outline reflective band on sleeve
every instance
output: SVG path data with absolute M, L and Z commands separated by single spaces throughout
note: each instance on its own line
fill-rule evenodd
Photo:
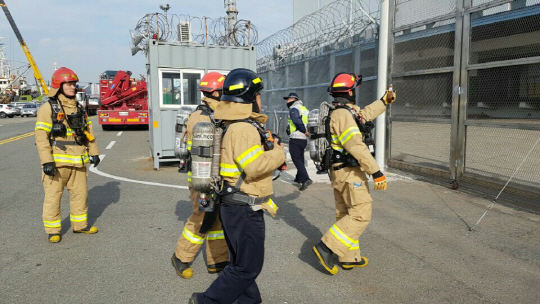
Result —
M 273 201 L 272 199 L 269 199 L 269 201 L 267 203 L 275 212 L 277 208 L 277 206 Z
M 255 160 L 262 154 L 264 153 L 260 145 L 255 145 L 250 148 L 244 152 L 237 158 L 236 158 L 235 162 L 243 169 L 249 164 Z
M 43 130 L 49 132 L 50 132 L 52 128 L 52 124 L 51 124 L 44 122 L 36 122 L 35 126 L 35 130 Z
M 339 146 L 332 146 L 332 149 L 337 151 L 342 152 L 345 150 Z
M 358 134 L 362 135 L 361 134 L 360 130 L 355 126 L 356 127 L 351 127 L 344 132 L 343 132 L 339 138 L 339 140 L 341 143 L 343 145 L 355 135 Z
M 87 123 L 87 125 L 92 124 L 92 121 L 88 120 Z
M 335 223 L 329 230 L 338 240 L 350 249 L 356 242 L 357 245 L 358 241 L 355 241 L 347 236 Z
M 182 235 L 189 241 L 194 244 L 203 244 L 204 240 L 204 238 L 202 238 L 194 234 L 185 227 L 184 228 Z
M 74 215 L 70 214 L 70 220 L 73 222 L 82 222 L 87 220 L 87 214 L 79 215 Z
M 84 155 L 77 155 L 57 154 L 52 154 L 53 158 L 55 162 L 60 162 L 74 164 L 83 164 L 88 161 L 89 161 L 89 157 L 87 152 L 86 151 Z
M 225 239 L 223 230 L 218 230 L 220 231 L 209 231 L 208 236 L 207 234 L 207 239 L 210 240 L 214 240 Z
M 233 177 L 236 176 L 241 175 L 241 171 L 236 164 L 232 164 L 220 163 L 220 175 L 223 176 Z
M 187 141 L 187 150 L 190 151 L 191 151 L 192 145 L 192 141 Z
M 191 175 L 192 177 L 192 172 L 190 171 L 189 170 L 187 175 L 188 175 L 187 181 L 190 182 L 192 181 Z
M 61 220 L 58 220 L 54 221 L 42 221 L 44 222 L 44 226 L 47 228 L 54 228 L 61 227 Z

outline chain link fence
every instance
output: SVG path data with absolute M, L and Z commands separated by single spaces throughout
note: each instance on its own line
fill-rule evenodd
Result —
M 388 112 L 387 143 L 386 159 L 389 166 L 437 176 L 443 181 L 457 183 L 474 183 L 500 190 L 522 164 L 505 191 L 531 197 L 540 204 L 540 145 L 533 147 L 540 136 L 540 27 L 540 0 L 391 0 L 392 28 L 390 78 L 399 96 Z M 371 18 L 379 21 L 378 6 L 370 1 L 353 1 L 358 6 L 376 8 L 368 12 L 369 18 L 354 10 L 352 15 L 362 20 L 347 23 L 346 14 L 337 13 L 352 1 L 339 1 L 302 20 L 310 21 L 279 32 L 259 44 L 258 71 L 265 82 L 266 89 L 263 98 L 263 108 L 270 117 L 267 127 L 281 130 L 279 134 L 284 134 L 288 113 L 282 97 L 295 91 L 309 109 L 317 108 L 321 102 L 329 99 L 325 88 L 337 72 L 355 72 L 363 75 L 364 81 L 358 90 L 360 106 L 364 106 L 376 99 L 378 47 L 377 30 L 369 22 Z M 312 31 L 303 36 L 299 34 L 313 23 L 316 16 L 323 21 L 341 15 L 342 28 L 314 35 Z M 350 24 L 362 25 L 351 32 Z M 324 41 L 324 35 L 332 38 Z
M 530 151 L 540 136 L 540 40 L 540 0 L 455 0 L 442 2 L 435 0 L 396 0 L 394 4 L 393 48 L 391 75 L 399 95 L 398 102 L 393 106 L 389 120 L 390 141 L 388 155 L 389 165 L 414 170 L 433 173 L 443 179 L 459 182 L 477 183 L 499 190 L 513 175 L 508 191 L 531 197 L 540 197 L 540 145 Z M 529 151 L 531 152 L 526 161 L 522 164 Z M 521 169 L 513 176 L 519 165 Z

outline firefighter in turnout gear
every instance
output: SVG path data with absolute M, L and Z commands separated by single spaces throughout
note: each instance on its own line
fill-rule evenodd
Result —
M 200 233 L 200 229 L 206 212 L 198 210 L 200 205 L 198 201 L 200 194 L 192 188 L 191 181 L 191 170 L 188 174 L 188 185 L 190 193 L 190 197 L 193 204 L 193 212 L 187 220 L 182 233 L 178 240 L 175 252 L 172 257 L 172 263 L 178 275 L 189 280 L 194 274 L 190 265 L 206 239 L 206 246 L 207 268 L 209 273 L 217 273 L 222 271 L 228 263 L 228 250 L 220 220 L 217 217 L 207 233 Z M 211 122 L 211 118 L 218 102 L 221 98 L 225 76 L 216 72 L 211 72 L 204 75 L 200 82 L 199 89 L 204 95 L 202 103 L 195 112 L 190 115 L 188 121 L 187 126 L 188 150 L 191 150 L 193 132 L 193 128 L 197 123 L 202 121 Z
M 361 77 L 353 74 L 339 73 L 334 78 L 328 90 L 334 99 L 332 103 L 337 108 L 330 113 L 329 129 L 331 134 L 332 160 L 330 171 L 330 177 L 334 194 L 336 207 L 336 222 L 324 235 L 319 243 L 312 248 L 323 267 L 334 276 L 339 270 L 334 263 L 334 255 L 338 256 L 342 269 L 347 270 L 368 265 L 368 258 L 360 256 L 359 238 L 370 222 L 372 211 L 372 200 L 368 186 L 368 175 L 372 175 L 375 185 L 375 190 L 386 190 L 387 185 L 386 179 L 365 143 L 359 127 L 359 121 L 371 121 L 385 111 L 387 105 L 395 101 L 395 92 L 387 91 L 383 97 L 362 109 L 355 105 L 355 88 L 361 84 Z
M 79 78 L 72 70 L 62 67 L 54 72 L 49 93 L 49 103 L 42 106 L 38 109 L 35 130 L 36 145 L 43 169 L 42 178 L 45 195 L 43 206 L 43 222 L 51 243 L 61 242 L 61 197 L 66 186 L 70 194 L 70 215 L 71 225 L 74 233 L 94 234 L 98 232 L 97 226 L 88 226 L 88 211 L 87 166 L 92 162 L 96 167 L 100 161 L 98 149 L 91 123 L 83 109 L 76 101 L 76 84 Z
M 262 270 L 264 257 L 265 225 L 263 215 L 263 209 L 274 215 L 278 208 L 269 197 L 273 194 L 272 183 L 272 172 L 285 162 L 283 147 L 278 140 L 267 136 L 261 125 L 267 121 L 267 116 L 260 114 L 261 104 L 260 94 L 263 88 L 263 82 L 256 73 L 247 69 L 234 69 L 226 76 L 223 94 L 213 117 L 223 121 L 227 128 L 223 136 L 221 148 L 220 173 L 223 180 L 220 214 L 225 236 L 230 252 L 230 263 L 203 294 L 193 293 L 189 303 L 262 303 L 261 296 L 255 280 Z

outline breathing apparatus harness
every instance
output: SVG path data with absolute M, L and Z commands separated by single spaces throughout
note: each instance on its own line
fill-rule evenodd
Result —
M 374 143 L 371 133 L 375 126 L 373 122 L 367 122 L 361 115 L 345 104 L 351 102 L 345 98 L 337 97 L 332 103 L 332 105 L 324 103 L 328 108 L 328 114 L 321 119 L 321 123 L 324 124 L 324 133 L 316 134 L 311 135 L 311 139 L 324 138 L 328 142 L 324 146 L 324 151 L 321 162 L 322 169 L 326 170 L 328 169 L 339 170 L 346 167 L 354 167 L 359 166 L 359 162 L 350 154 L 345 151 L 342 152 L 335 150 L 331 147 L 332 137 L 330 130 L 331 113 L 337 109 L 345 109 L 351 113 L 363 137 L 363 141 L 367 146 Z M 332 166 L 335 164 L 340 164 L 336 166 Z
M 67 145 L 85 145 L 86 141 L 93 141 L 94 137 L 86 130 L 87 122 L 87 117 L 83 107 L 78 103 L 76 103 L 77 113 L 68 115 L 66 115 L 63 105 L 55 97 L 48 100 L 51 107 L 52 128 L 49 134 L 49 139 L 51 146 L 56 146 L 65 152 Z M 67 136 L 67 129 L 64 123 L 64 119 L 69 127 L 75 132 L 74 141 L 58 141 L 53 138 L 55 137 L 63 137 Z

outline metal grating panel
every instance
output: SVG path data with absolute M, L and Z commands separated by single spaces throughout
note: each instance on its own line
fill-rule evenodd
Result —
M 466 159 L 466 174 L 476 175 L 498 181 L 505 184 L 531 149 L 535 143 L 540 137 L 540 131 L 510 129 L 508 128 L 496 128 L 469 126 L 467 128 Z M 540 143 L 531 153 L 520 169 L 514 177 L 511 185 L 518 186 L 533 187 L 540 190 Z
M 341 55 L 335 57 L 335 73 L 342 73 L 340 72 L 349 73 L 353 73 L 357 74 L 358 72 L 359 71 L 354 71 L 353 58 L 352 52 L 348 54 Z
M 446 73 L 442 74 L 435 74 L 395 78 L 392 80 L 397 94 L 397 100 L 392 106 L 392 117 L 417 118 L 427 118 L 450 119 L 452 98 L 452 73 Z
M 453 24 L 456 20 L 452 19 L 447 22 L 451 22 L 443 32 L 439 30 L 435 27 L 401 35 L 396 41 L 394 47 L 393 72 L 398 73 L 421 70 L 448 67 L 453 66 L 454 62 L 455 36 L 455 28 Z
M 360 55 L 360 73 L 363 77 L 367 77 L 376 75 L 377 73 L 378 59 L 377 53 L 378 55 L 378 49 L 374 48 L 368 48 L 370 49 L 361 50 Z
M 534 64 L 532 65 L 522 65 L 501 67 L 481 70 L 473 70 L 469 71 L 469 94 L 467 115 L 468 119 L 497 120 L 503 119 L 515 122 L 528 123 L 540 123 L 540 64 Z
M 331 76 L 329 75 L 330 67 L 330 60 L 329 56 L 325 56 L 318 59 L 309 61 L 308 84 L 310 85 L 330 82 L 333 75 Z
M 315 87 L 306 89 L 305 92 L 306 92 L 304 100 L 304 105 L 310 110 L 318 108 L 323 101 L 329 101 L 333 98 L 328 94 L 327 90 L 327 86 L 321 86 L 319 87 Z
M 456 0 L 446 0 L 442 1 L 438 0 L 396 0 L 395 24 L 395 28 L 431 19 L 440 16 L 446 15 L 455 12 L 456 8 Z
M 303 85 L 304 73 L 304 62 L 300 62 L 292 65 L 289 65 L 289 69 L 288 86 L 291 87 L 296 87 L 301 86 Z
M 523 8 L 517 11 L 509 11 L 506 9 L 495 15 L 485 16 L 484 11 L 477 12 L 472 15 L 472 23 L 470 53 L 470 63 L 473 64 L 517 59 L 540 56 L 540 14 L 540 8 L 536 14 L 528 15 L 530 8 Z
M 396 122 L 392 122 L 391 143 L 391 159 L 431 168 L 449 170 L 450 138 L 450 124 L 440 124 L 409 122 Z
M 377 81 L 375 80 L 371 80 L 373 81 L 364 81 L 358 89 L 357 92 L 357 105 L 361 107 L 362 108 L 370 104 L 374 101 L 378 99 L 376 96 L 377 85 Z

